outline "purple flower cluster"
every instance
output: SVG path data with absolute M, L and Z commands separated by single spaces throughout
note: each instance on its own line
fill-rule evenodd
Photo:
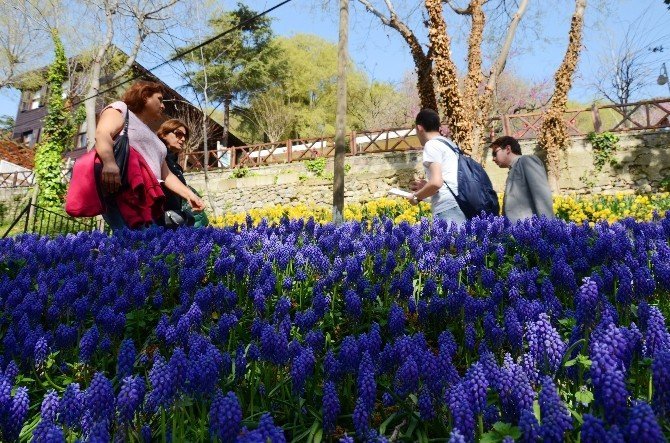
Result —
M 139 431 L 145 441 L 174 438 L 160 424 L 159 415 L 178 414 L 184 404 L 203 405 L 212 438 L 224 441 L 285 441 L 281 425 L 290 425 L 293 438 L 319 419 L 326 439 L 343 431 L 363 441 L 383 441 L 404 420 L 429 438 L 474 442 L 501 421 L 521 431 L 520 441 L 561 441 L 581 435 L 582 441 L 663 441 L 668 428 L 670 345 L 664 298 L 670 285 L 670 222 L 569 225 L 558 220 L 532 219 L 513 225 L 500 218 L 475 218 L 460 228 L 441 221 L 394 225 L 389 219 L 334 225 L 286 219 L 277 224 L 244 225 L 226 229 L 144 230 L 109 237 L 99 233 L 50 238 L 23 236 L 0 242 L 0 353 L 0 440 L 14 441 L 28 419 L 34 441 L 62 441 L 65 435 L 85 441 L 122 441 Z M 568 402 L 581 388 L 594 394 L 595 402 Z M 571 419 L 570 413 L 584 417 L 583 425 Z M 390 417 L 383 434 L 379 425 Z M 294 420 L 298 413 L 310 420 Z

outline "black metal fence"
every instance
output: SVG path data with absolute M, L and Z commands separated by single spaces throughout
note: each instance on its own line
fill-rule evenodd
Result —
M 92 231 L 100 229 L 99 221 L 94 218 L 74 218 L 64 214 L 29 203 L 21 212 L 18 216 L 4 233 L 2 238 L 5 238 L 11 234 L 14 235 L 22 233 L 32 233 L 40 235 L 55 235 L 85 231 Z

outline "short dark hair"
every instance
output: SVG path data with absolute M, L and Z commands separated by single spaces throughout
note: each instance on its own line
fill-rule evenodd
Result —
M 416 125 L 421 125 L 425 131 L 430 132 L 435 132 L 439 131 L 441 124 L 439 115 L 434 109 L 425 108 L 420 111 L 417 115 L 415 121 Z
M 522 155 L 521 149 L 518 140 L 513 137 L 509 136 L 502 136 L 497 139 L 491 143 L 491 149 L 495 146 L 503 148 L 509 145 L 513 153 L 517 155 Z

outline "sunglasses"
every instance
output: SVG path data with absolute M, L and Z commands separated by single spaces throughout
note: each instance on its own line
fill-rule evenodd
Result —
M 182 139 L 187 140 L 188 137 L 186 133 L 185 133 L 180 130 L 176 130 L 171 132 L 178 138 Z

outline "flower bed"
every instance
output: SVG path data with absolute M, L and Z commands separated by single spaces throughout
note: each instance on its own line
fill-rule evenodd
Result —
M 655 213 L 661 214 L 670 209 L 670 193 L 642 195 L 625 194 L 584 196 L 564 195 L 554 197 L 554 210 L 557 217 L 566 221 L 583 222 L 607 221 L 611 223 L 629 217 L 642 221 L 652 220 Z M 345 206 L 344 215 L 346 220 L 358 221 L 371 220 L 376 217 L 388 217 L 393 219 L 395 223 L 407 222 L 416 223 L 423 217 L 430 217 L 430 205 L 424 202 L 419 206 L 412 206 L 406 199 L 396 198 L 382 198 L 361 204 L 350 204 Z M 324 223 L 332 221 L 332 207 L 300 204 L 298 205 L 277 205 L 251 210 L 246 213 L 230 213 L 217 218 L 213 224 L 219 227 L 245 223 L 248 214 L 256 225 L 264 218 L 273 223 L 278 223 L 282 217 L 307 219 L 314 218 L 317 222 Z M 502 208 L 502 195 L 498 196 Z
M 670 334 L 665 323 L 670 285 L 670 219 L 649 223 L 624 222 L 575 225 L 558 220 L 531 220 L 511 227 L 503 218 L 475 219 L 462 229 L 440 222 L 395 225 L 391 220 L 348 223 L 340 227 L 299 220 L 217 229 L 165 231 L 154 229 L 109 237 L 97 232 L 49 239 L 25 236 L 0 241 L 0 440 L 83 441 L 304 441 L 401 439 L 405 441 L 563 441 L 661 441 L 670 434 Z

